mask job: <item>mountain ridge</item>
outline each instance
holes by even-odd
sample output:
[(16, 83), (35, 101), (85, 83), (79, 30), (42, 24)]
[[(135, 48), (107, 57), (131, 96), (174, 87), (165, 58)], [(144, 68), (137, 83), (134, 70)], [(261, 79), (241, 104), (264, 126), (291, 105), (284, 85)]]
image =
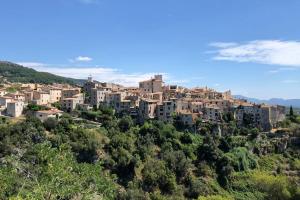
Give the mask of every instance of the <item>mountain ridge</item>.
[(257, 103), (263, 103), (273, 105), (291, 106), (295, 107), (300, 108), (300, 99), (286, 99), (280, 98), (262, 99), (248, 97), (241, 95), (234, 95), (233, 94), (234, 98), (241, 99), (245, 99), (250, 102)]
[(23, 66), (22, 65), (7, 61), (1, 61), (0, 59), (0, 77), (4, 77), (7, 81), (11, 82), (32, 83), (37, 83), (50, 84), (55, 82), (58, 83), (78, 84), (82, 84), (86, 80), (79, 79), (75, 79), (56, 75), (46, 72), (40, 72), (34, 69)]

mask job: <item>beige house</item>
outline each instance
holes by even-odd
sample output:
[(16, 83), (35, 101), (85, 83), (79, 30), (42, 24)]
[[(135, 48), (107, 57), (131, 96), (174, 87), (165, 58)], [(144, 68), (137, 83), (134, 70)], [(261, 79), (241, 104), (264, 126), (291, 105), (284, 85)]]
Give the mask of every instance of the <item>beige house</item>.
[(25, 90), (23, 89), (36, 90), (39, 86), (39, 84), (33, 83), (26, 83), (28, 84), (23, 84), (21, 85), (21, 89), (22, 89)]
[(106, 95), (109, 93), (111, 93), (111, 90), (108, 88), (100, 88), (98, 89), (94, 88), (96, 89), (91, 89), (90, 100), (90, 104), (94, 106), (98, 106), (97, 107), (102, 103), (106, 101)]
[(63, 89), (61, 93), (61, 98), (72, 98), (73, 96), (81, 93), (81, 89), (79, 88), (72, 88), (70, 89)]
[(175, 113), (176, 109), (176, 101), (163, 101), (162, 104), (157, 105), (156, 111), (157, 113), (157, 118), (162, 121), (168, 122), (172, 122), (173, 121), (172, 114)]
[(49, 118), (59, 118), (62, 114), (64, 112), (56, 109), (52, 109), (50, 110), (43, 110), (37, 111), (35, 112), (35, 116), (43, 122)]
[(163, 99), (163, 93), (161, 92), (157, 92), (155, 93), (148, 93), (144, 95), (145, 98), (155, 100), (159, 102), (160, 103), (162, 103)]
[(96, 81), (93, 80), (92, 77), (89, 77), (87, 82), (84, 84), (83, 89), (84, 92), (87, 93), (88, 96), (91, 96), (92, 90), (93, 89), (101, 88), (102, 86), (100, 82)]
[(113, 93), (108, 93), (107, 92), (105, 101), (107, 105), (113, 108), (115, 108), (119, 107), (120, 102), (124, 100), (126, 96), (126, 92), (111, 92)]
[(222, 118), (222, 114), (221, 110), (218, 106), (214, 105), (209, 105), (204, 108), (203, 117), (206, 120), (216, 122), (220, 121)]
[[(285, 117), (285, 108), (282, 106), (271, 106), (262, 104), (260, 105), (246, 103), (242, 103), (242, 104), (237, 107), (236, 106), (235, 115), (236, 119), (239, 125), (240, 125), (248, 121), (253, 125), (265, 131), (269, 131), (270, 130), (274, 127), (276, 126), (277, 122), (282, 121)], [(244, 120), (246, 119), (247, 121)]]
[(143, 94), (150, 93), (163, 92), (163, 84), (162, 75), (155, 75), (153, 79), (152, 77), (150, 80), (143, 81), (139, 83), (139, 85), (140, 93)]
[(139, 113), (140, 117), (144, 120), (145, 119), (154, 119), (156, 116), (156, 109), (158, 102), (157, 100), (145, 99), (142, 98), (139, 103)]
[(227, 111), (231, 108), (233, 104), (231, 100), (223, 99), (212, 99), (210, 100), (204, 100), (205, 105), (206, 107), (209, 106), (215, 106), (219, 108), (223, 111)]
[(15, 100), (20, 101), (25, 101), (25, 95), (24, 94), (19, 92), (14, 92), (16, 93), (8, 93), (4, 96), (8, 96), (11, 97)]
[(20, 101), (13, 101), (8, 103), (7, 102), (7, 107), (6, 114), (9, 116), (13, 117), (17, 117), (21, 116), (24, 108), (24, 102)]
[(61, 100), (62, 94), (62, 90), (57, 88), (58, 89), (54, 88), (50, 88), (52, 89), (49, 89), (49, 93), (50, 97), (49, 103), (53, 103), (58, 102)]
[(190, 127), (194, 125), (196, 121), (200, 116), (200, 114), (189, 112), (191, 111), (183, 111), (179, 113), (178, 114), (178, 115), (180, 119), (184, 124), (184, 125), (189, 126), (190, 126)]
[(38, 105), (48, 105), (50, 102), (50, 94), (46, 92), (40, 91), (34, 91), (33, 94), (33, 103), (37, 104)]
[(125, 112), (129, 113), (132, 106), (132, 102), (129, 100), (122, 100), (115, 109), (117, 113)]
[(77, 94), (70, 98), (65, 98), (61, 99), (61, 109), (67, 111), (67, 112), (71, 112), (71, 111), (75, 110), (78, 104), (83, 104), (84, 102), (84, 98), (83, 94)]
[(33, 91), (26, 91), (25, 93), (24, 91), (25, 101), (27, 103), (28, 103), (32, 101), (33, 101)]

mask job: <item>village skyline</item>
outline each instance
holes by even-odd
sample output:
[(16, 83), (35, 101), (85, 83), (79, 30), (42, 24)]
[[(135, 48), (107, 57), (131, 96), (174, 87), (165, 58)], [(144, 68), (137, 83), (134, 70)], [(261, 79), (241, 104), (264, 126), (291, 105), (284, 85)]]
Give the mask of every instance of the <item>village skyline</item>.
[(299, 11), (300, 2), (295, 0), (289, 2), (268, 0), (240, 1), (233, 0), (229, 1), (200, 1), (192, 0), (187, 3), (181, 0), (169, 1), (138, 1), (78, 0), (29, 1), (5, 0), (1, 2), (0, 24), (2, 31), (0, 39), (0, 59), (22, 64), (35, 69), (73, 78), (85, 78), (90, 74), (94, 74), (95, 79), (106, 82), (116, 82), (128, 85), (133, 85), (157, 73), (163, 74), (167, 82), (183, 85), (188, 87), (207, 86), (223, 91), (231, 89), (234, 94), (263, 99), (276, 98), (282, 98), (291, 99), (300, 98), (299, 88), (300, 84), (300, 62), (299, 58), (300, 50), (300, 30), (296, 19), (300, 17)]

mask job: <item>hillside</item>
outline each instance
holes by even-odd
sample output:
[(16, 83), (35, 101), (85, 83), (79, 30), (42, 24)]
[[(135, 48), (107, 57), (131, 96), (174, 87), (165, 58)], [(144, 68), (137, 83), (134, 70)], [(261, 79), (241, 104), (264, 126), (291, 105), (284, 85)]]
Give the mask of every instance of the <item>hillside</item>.
[(33, 69), (25, 67), (24, 66), (9, 62), (4, 61), (0, 61), (0, 76), (5, 77), (7, 81), (13, 82), (32, 83), (39, 83), (50, 84), (55, 82), (56, 83), (82, 84), (80, 83), (84, 82), (84, 80), (68, 78), (55, 75), (50, 73), (44, 72), (39, 72)]

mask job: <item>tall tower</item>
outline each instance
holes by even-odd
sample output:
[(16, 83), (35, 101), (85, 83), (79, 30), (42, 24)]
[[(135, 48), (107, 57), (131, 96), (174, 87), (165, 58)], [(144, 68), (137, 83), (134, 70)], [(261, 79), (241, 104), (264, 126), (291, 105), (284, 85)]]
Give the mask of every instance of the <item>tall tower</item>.
[(88, 82), (93, 82), (93, 79), (91, 73), (88, 77)]

